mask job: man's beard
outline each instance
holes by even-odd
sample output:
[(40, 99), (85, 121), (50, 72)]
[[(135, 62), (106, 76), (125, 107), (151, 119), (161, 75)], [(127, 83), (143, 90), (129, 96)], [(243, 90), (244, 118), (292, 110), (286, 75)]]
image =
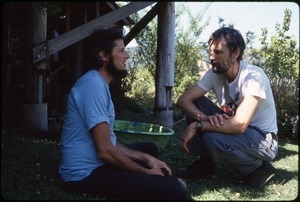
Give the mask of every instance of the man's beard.
[(115, 78), (123, 78), (127, 76), (128, 75), (128, 71), (126, 69), (124, 70), (120, 70), (115, 67), (117, 66), (115, 66), (113, 61), (114, 59), (115, 58), (111, 57), (106, 67), (107, 71)]
[(229, 61), (221, 64), (219, 63), (214, 63), (214, 61), (211, 61), (212, 68), (214, 73), (219, 74), (223, 74), (227, 72), (229, 68), (233, 65), (233, 63)]

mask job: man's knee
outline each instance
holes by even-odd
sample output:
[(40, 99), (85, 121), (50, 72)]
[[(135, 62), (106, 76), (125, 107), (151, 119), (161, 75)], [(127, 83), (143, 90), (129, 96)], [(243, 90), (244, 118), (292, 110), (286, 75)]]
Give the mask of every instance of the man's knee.
[(224, 147), (225, 145), (221, 138), (220, 134), (213, 132), (207, 132), (203, 134), (202, 138), (203, 142), (212, 154), (217, 155), (221, 152), (224, 151)]

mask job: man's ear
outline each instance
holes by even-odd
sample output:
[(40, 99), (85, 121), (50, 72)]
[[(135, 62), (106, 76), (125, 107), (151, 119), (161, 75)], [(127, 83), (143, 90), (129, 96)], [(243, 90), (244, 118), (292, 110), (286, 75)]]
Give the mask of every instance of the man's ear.
[(98, 55), (100, 59), (101, 58), (102, 61), (108, 61), (109, 59), (109, 55), (106, 54), (105, 51), (102, 50), (101, 52), (100, 50)]
[(236, 59), (237, 59), (241, 51), (240, 47), (239, 49), (238, 47), (237, 50), (233, 53)]

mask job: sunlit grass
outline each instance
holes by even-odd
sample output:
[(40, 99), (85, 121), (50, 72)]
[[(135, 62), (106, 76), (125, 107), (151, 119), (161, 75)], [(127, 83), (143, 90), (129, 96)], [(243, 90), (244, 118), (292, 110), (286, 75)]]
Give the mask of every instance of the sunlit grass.
[[(57, 171), (60, 159), (60, 142), (58, 137), (41, 134), (32, 134), (10, 129), (2, 129), (1, 146), (1, 190), (2, 198), (9, 200), (106, 200), (103, 198), (98, 198), (86, 196), (82, 196), (70, 194), (62, 190), (59, 184), (60, 180)], [(202, 201), (271, 201), (289, 201), (298, 198), (298, 156), (299, 150), (297, 142), (283, 139), (279, 139), (279, 151), (278, 155), (272, 163), (277, 170), (276, 176), (261, 189), (256, 190), (251, 188), (233, 186), (231, 181), (235, 173), (226, 163), (217, 161), (217, 175), (209, 178), (185, 180), (187, 184), (192, 199)], [(186, 165), (195, 160), (195, 157), (185, 155), (182, 151), (179, 150), (178, 143), (179, 137), (185, 125), (185, 120), (173, 126), (175, 133), (169, 140), (165, 148), (160, 154), (160, 158), (166, 161), (173, 170)], [(129, 120), (153, 123), (154, 119), (152, 115), (133, 115), (126, 113), (126, 116), (119, 117)]]
[[(272, 200), (285, 201), (295, 200), (298, 196), (298, 166), (299, 150), (297, 142), (283, 139), (279, 139), (279, 151), (277, 156), (272, 163), (277, 170), (275, 177), (260, 189), (247, 188), (234, 186), (231, 182), (235, 175), (235, 171), (225, 163), (217, 160), (217, 174), (213, 177), (201, 179), (191, 179), (185, 180), (188, 185), (192, 199), (201, 201), (214, 200), (221, 201), (225, 200), (254, 201)], [(179, 151), (178, 146), (179, 137), (181, 134), (185, 126), (185, 121), (184, 121), (174, 127), (175, 134), (168, 144), (165, 151), (162, 155), (165, 160), (170, 163), (173, 169), (184, 166), (195, 160), (195, 157), (188, 156)]]

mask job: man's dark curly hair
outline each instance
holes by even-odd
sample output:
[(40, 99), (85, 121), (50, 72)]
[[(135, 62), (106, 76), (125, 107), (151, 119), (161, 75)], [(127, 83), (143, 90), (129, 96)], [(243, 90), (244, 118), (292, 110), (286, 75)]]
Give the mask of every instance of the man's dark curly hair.
[(210, 37), (208, 41), (208, 45), (209, 44), (213, 41), (217, 40), (218, 41), (222, 39), (223, 38), (226, 40), (228, 48), (229, 48), (231, 53), (235, 52), (239, 47), (241, 51), (237, 59), (238, 63), (242, 59), (245, 48), (246, 47), (245, 42), (240, 32), (237, 30), (233, 28), (227, 27), (222, 27), (215, 31)]
[(113, 49), (116, 46), (115, 41), (118, 39), (124, 39), (124, 29), (121, 27), (116, 27), (104, 30), (100, 30), (96, 32), (89, 37), (89, 47), (90, 57), (88, 57), (94, 61), (93, 63), (96, 64), (96, 68), (98, 68), (102, 66), (103, 62), (99, 56), (99, 52), (102, 51), (109, 55), (111, 54)]

